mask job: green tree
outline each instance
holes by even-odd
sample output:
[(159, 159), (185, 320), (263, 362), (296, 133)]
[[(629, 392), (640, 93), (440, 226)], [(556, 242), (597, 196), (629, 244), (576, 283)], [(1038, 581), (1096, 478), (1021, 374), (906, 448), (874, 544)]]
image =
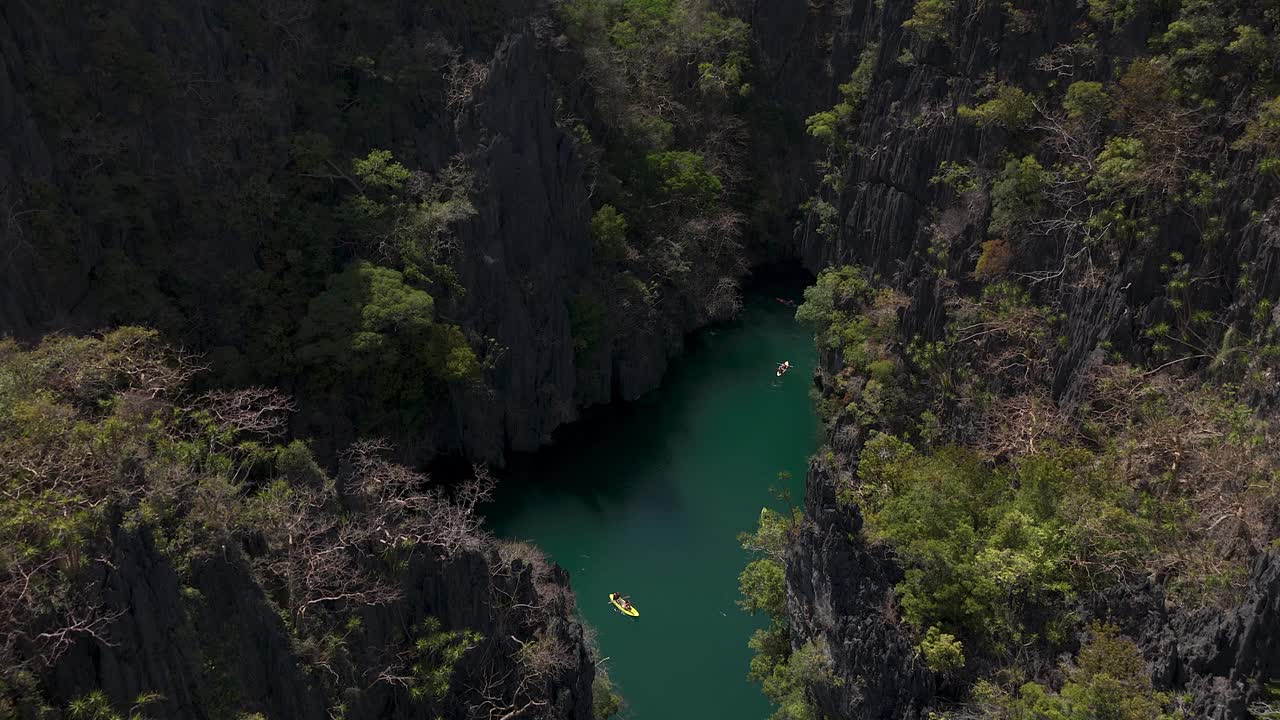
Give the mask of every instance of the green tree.
[(1273, 44), (1269, 37), (1256, 27), (1247, 25), (1240, 25), (1235, 28), (1236, 39), (1226, 46), (1227, 52), (1240, 57), (1246, 62), (1252, 65), (1254, 69), (1260, 72), (1265, 72), (1270, 58), (1273, 52)]
[(993, 97), (975, 108), (962, 105), (957, 111), (958, 117), (975, 122), (980, 127), (999, 127), (1014, 132), (1024, 130), (1034, 119), (1037, 111), (1032, 97), (1020, 88), (1003, 83), (995, 87)]
[(1253, 119), (1248, 122), (1244, 132), (1234, 145), (1239, 149), (1253, 149), (1262, 153), (1261, 170), (1280, 175), (1280, 96), (1277, 97), (1263, 104)]
[(465, 654), (476, 647), (483, 639), (482, 634), (469, 630), (444, 631), (438, 618), (428, 616), (415, 629), (416, 638), (411, 649), (408, 686), (411, 697), (416, 700), (440, 700), (448, 694), (455, 666)]
[(1119, 200), (1141, 195), (1147, 189), (1149, 161), (1147, 148), (1141, 139), (1134, 137), (1113, 137), (1108, 139), (1103, 149), (1097, 157), (1095, 175), (1089, 180), (1088, 187), (1095, 198), (1105, 200)]
[(916, 0), (911, 17), (903, 23), (903, 27), (913, 31), (922, 39), (929, 42), (950, 42), (952, 27), (956, 6), (956, 0)]
[(600, 668), (597, 668), (592, 687), (592, 714), (593, 720), (607, 720), (615, 716), (623, 709), (624, 703), (623, 699), (615, 690), (609, 675)]
[(479, 369), (476, 356), (458, 327), (436, 322), (434, 300), (428, 293), (408, 285), (400, 272), (359, 260), (329, 278), (325, 291), (312, 299), (298, 335), (299, 359), (332, 382), (344, 376), (369, 380), (382, 401), (398, 398), (406, 402), (420, 400), (433, 381), (461, 381), (477, 376)]
[(1070, 118), (1095, 121), (1105, 116), (1111, 101), (1109, 96), (1101, 83), (1092, 81), (1076, 81), (1069, 86), (1063, 101), (1063, 106)]
[[(866, 530), (873, 538), (891, 541), (906, 563), (905, 578), (897, 587), (905, 617), (918, 628), (932, 627), (992, 645), (1018, 638), (1024, 633), (1023, 610), (1052, 607), (1073, 592), (1066, 559), (1069, 548), (1059, 513), (1061, 496), (1084, 460), (1071, 452), (1056, 453), (1044, 464), (1028, 464), (1011, 477), (1003, 470), (987, 468), (979, 454), (959, 448), (945, 447), (926, 455), (896, 437), (878, 432), (865, 445), (858, 462), (860, 481), (847, 500), (858, 503), (866, 519)], [(931, 640), (939, 658), (945, 657), (940, 635)]]
[(870, 90), (878, 60), (879, 48), (878, 43), (870, 43), (861, 53), (857, 64), (851, 74), (849, 82), (841, 84), (839, 88), (841, 99), (831, 110), (817, 113), (806, 118), (806, 132), (827, 144), (842, 149), (845, 145), (843, 134), (849, 131)]
[(1093, 624), (1091, 638), (1081, 649), (1075, 663), (1063, 665), (1067, 680), (1060, 693), (1054, 694), (1038, 683), (1025, 683), (1015, 694), (1009, 693), (988, 682), (980, 682), (973, 693), (979, 702), (996, 712), (996, 717), (1011, 720), (1026, 718), (1044, 718), (1048, 720), (1182, 720), (1188, 716), (1183, 709), (1186, 700), (1154, 690), (1145, 662), (1135, 644), (1120, 635), (1112, 625)]
[(772, 616), (779, 616), (785, 613), (785, 576), (782, 564), (775, 559), (766, 557), (755, 560), (749, 563), (740, 575), (739, 584), (743, 599), (738, 602), (746, 611), (753, 614), (762, 611)]
[(1089, 14), (1093, 19), (1110, 23), (1117, 28), (1123, 25), (1133, 18), (1142, 7), (1147, 4), (1150, 0), (1088, 0)]
[(451, 284), (453, 272), (446, 263), (456, 248), (452, 226), (476, 214), (470, 199), (472, 180), (471, 172), (460, 161), (447, 165), (433, 178), (421, 173), (415, 174), (396, 161), (388, 150), (374, 150), (353, 162), (351, 183), (359, 189), (343, 201), (337, 213), (348, 234), (363, 246), (367, 254), (401, 267), (409, 278), (421, 282), (442, 279)]
[(775, 664), (767, 675), (760, 679), (763, 691), (777, 706), (771, 720), (818, 720), (819, 716), (807, 692), (811, 687), (840, 685), (839, 680), (833, 673), (831, 660), (824, 644), (818, 641), (809, 641), (792, 653), (786, 661)]
[(395, 161), (390, 151), (374, 149), (370, 151), (365, 157), (356, 159), (353, 163), (354, 172), (366, 192), (371, 191), (397, 192), (402, 190), (411, 177), (410, 171), (401, 164)]
[(925, 636), (919, 644), (919, 650), (924, 657), (927, 666), (935, 672), (946, 673), (961, 669), (965, 663), (962, 643), (952, 635), (941, 631), (937, 626), (930, 626)]
[(1041, 215), (1046, 199), (1046, 190), (1050, 176), (1033, 155), (1008, 161), (992, 187), (992, 212), (988, 230), (995, 234), (1002, 235), (1011, 240), (1017, 240), (1025, 234), (1027, 224)]
[(646, 161), (649, 175), (656, 195), (683, 205), (697, 207), (705, 206), (716, 200), (722, 189), (722, 183), (714, 174), (707, 170), (704, 157), (697, 153), (686, 151), (666, 151), (648, 155)]
[(626, 259), (628, 254), (627, 235), (628, 224), (624, 215), (611, 205), (605, 203), (593, 215), (591, 222), (591, 229), (595, 247), (601, 258), (606, 262), (620, 262)]

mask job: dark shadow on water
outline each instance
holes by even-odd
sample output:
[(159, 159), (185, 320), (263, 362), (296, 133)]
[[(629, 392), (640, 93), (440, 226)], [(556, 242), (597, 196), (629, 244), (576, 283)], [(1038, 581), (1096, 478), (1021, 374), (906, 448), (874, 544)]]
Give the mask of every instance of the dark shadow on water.
[[(579, 420), (555, 430), (551, 444), (534, 453), (512, 453), (507, 468), (499, 472), (498, 496), (489, 515), (501, 525), (502, 511), (520, 500), (553, 495), (577, 499), (594, 513), (603, 513), (609, 506), (625, 506), (634, 493), (641, 490), (657, 510), (680, 511), (668, 501), (678, 496), (671, 486), (677, 480), (661, 468), (672, 463), (671, 440), (684, 434), (691, 419), (690, 404), (699, 398), (695, 378), (707, 366), (717, 364), (717, 353), (744, 324), (788, 320), (794, 306), (779, 303), (779, 299), (798, 302), (813, 277), (797, 263), (784, 263), (758, 270), (748, 281), (743, 312), (735, 319), (698, 330), (685, 339), (684, 353), (673, 360), (659, 387), (633, 402), (617, 402), (586, 409)], [(621, 461), (629, 464), (607, 478), (596, 474), (601, 467), (617, 466)], [(625, 458), (617, 458), (619, 438), (625, 438)]]
[[(553, 434), (552, 444), (535, 453), (516, 453), (509, 458), (508, 467), (500, 473), (499, 506), (506, 493), (568, 496), (578, 499), (594, 512), (602, 512), (606, 505), (621, 504), (632, 490), (631, 484), (640, 481), (647, 473), (621, 472), (611, 477), (595, 477), (591, 470), (610, 465), (609, 458), (616, 450), (611, 446), (620, 437), (628, 437), (628, 454), (644, 458), (649, 467), (671, 462), (671, 454), (665, 434), (653, 431), (656, 409), (646, 396), (636, 403), (609, 405), (589, 409), (579, 421), (562, 427)], [(678, 413), (681, 408), (680, 398), (670, 398), (664, 413)]]
[(803, 290), (813, 284), (816, 278), (797, 260), (788, 260), (754, 268), (743, 285), (744, 293), (747, 297), (779, 297), (797, 302), (803, 300)]
[[(793, 474), (787, 485), (802, 500), (805, 459), (817, 448), (819, 425), (808, 397), (809, 375), (817, 361), (810, 332), (794, 322), (794, 307), (810, 277), (795, 265), (765, 268), (754, 275), (741, 317), (688, 336), (683, 354), (673, 361), (659, 388), (632, 403), (619, 403), (587, 410), (580, 421), (557, 430), (551, 445), (536, 453), (510, 455), (495, 502), (485, 508), (489, 528), (500, 536), (534, 541), (570, 572), (583, 617), (597, 628), (601, 653), (608, 658), (616, 686), (631, 703), (630, 715), (638, 720), (704, 720), (708, 717), (768, 717), (769, 703), (745, 679), (750, 659), (746, 641), (763, 621), (737, 612), (738, 574), (746, 558), (735, 538), (754, 526), (760, 507), (775, 504), (768, 492), (782, 469)], [(602, 602), (607, 591), (632, 590), (643, 603), (645, 626), (621, 622)], [(796, 370), (776, 379), (775, 364), (789, 358)]]

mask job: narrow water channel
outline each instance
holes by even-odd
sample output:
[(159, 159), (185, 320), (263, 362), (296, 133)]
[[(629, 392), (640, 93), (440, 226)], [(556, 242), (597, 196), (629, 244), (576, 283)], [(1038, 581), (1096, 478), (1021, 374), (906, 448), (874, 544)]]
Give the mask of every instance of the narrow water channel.
[[(775, 290), (749, 297), (739, 321), (695, 334), (659, 389), (630, 405), (607, 409), (558, 433), (552, 446), (534, 455), (516, 458), (489, 514), (491, 528), (499, 535), (533, 541), (570, 572), (583, 617), (597, 628), (601, 651), (617, 688), (630, 705), (624, 716), (636, 720), (704, 720), (715, 717), (763, 720), (773, 711), (758, 689), (745, 679), (751, 654), (746, 640), (765, 620), (744, 615), (737, 606), (737, 577), (746, 559), (735, 538), (739, 532), (752, 529), (762, 506), (776, 504), (767, 491), (782, 470), (791, 473), (790, 488), (799, 502), (807, 460), (817, 447), (820, 430), (807, 392), (816, 358), (810, 333), (793, 321), (794, 309), (777, 302)], [(608, 604), (609, 592), (628, 593), (641, 615), (637, 620), (620, 615)], [(779, 381), (773, 369), (784, 359), (795, 367)]]

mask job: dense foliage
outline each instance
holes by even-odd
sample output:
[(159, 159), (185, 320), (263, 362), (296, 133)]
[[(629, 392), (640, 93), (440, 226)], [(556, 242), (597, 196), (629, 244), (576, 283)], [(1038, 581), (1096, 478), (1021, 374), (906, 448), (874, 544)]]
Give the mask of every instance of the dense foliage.
[(1090, 639), (1081, 649), (1074, 663), (1063, 667), (1066, 680), (1060, 692), (1054, 694), (1039, 683), (1028, 682), (1012, 693), (990, 683), (981, 682), (974, 692), (985, 716), (994, 720), (1012, 720), (1031, 717), (1052, 720), (1180, 720), (1189, 717), (1184, 707), (1185, 699), (1155, 690), (1143, 659), (1136, 646), (1130, 641), (1118, 636), (1114, 626), (1093, 625)]
[(831, 379), (831, 388), (817, 397), (819, 414), (829, 425), (848, 412), (859, 415), (865, 423), (891, 413), (902, 397), (895, 385), (901, 369), (889, 347), (895, 331), (899, 311), (905, 303), (904, 297), (888, 288), (877, 288), (860, 269), (850, 266), (823, 270), (814, 285), (807, 289), (795, 316), (798, 321), (814, 327), (818, 346), (835, 361), (831, 364), (838, 370)]
[[(35, 64), (31, 77), (33, 96), (49, 141), (63, 152), (53, 175), (36, 179), (30, 192), (31, 240), (45, 271), (56, 278), (78, 272), (73, 257), (84, 226), (124, 241), (106, 243), (106, 258), (91, 278), (90, 289), (99, 324), (144, 321), (190, 344), (218, 349), (212, 356), (217, 374), (242, 380), (280, 382), (297, 370), (299, 322), (311, 301), (324, 290), (326, 278), (354, 255), (408, 273), (408, 281), (434, 294), (448, 277), (450, 226), (469, 216), (470, 177), (464, 163), (444, 164), (433, 176), (398, 164), (390, 151), (370, 148), (371, 137), (390, 141), (395, 107), (415, 108), (429, 118), (442, 113), (470, 69), (448, 45), (386, 43), (398, 28), (392, 4), (337, 1), (302, 5), (278, 15), (261, 13), (253, 3), (231, 2), (222, 22), (245, 49), (279, 70), (292, 95), (292, 117), (283, 128), (260, 114), (273, 99), (265, 96), (268, 81), (246, 70), (238, 80), (239, 101), (220, 106), (221, 79), (201, 80), (212, 92), (182, 93), (182, 84), (199, 75), (194, 56), (163, 57), (150, 32), (171, 10), (166, 2), (131, 12), (94, 2), (83, 8), (67, 3), (43, 3), (32, 19), (47, 28), (84, 29), (87, 41), (58, 62)], [(207, 130), (191, 138), (184, 166), (158, 167), (139, 150), (146, 142), (135, 135), (146, 107), (163, 121), (182, 111), (210, 117)], [(224, 246), (228, 237), (250, 238), (257, 262), (249, 272), (218, 262), (215, 274), (197, 275), (188, 271), (207, 262), (187, 256), (191, 248)], [(393, 154), (414, 157), (401, 144)]]
[[(196, 654), (209, 678), (201, 706), (234, 715), (246, 700), (234, 684), (219, 639), (194, 621), (206, 601), (198, 586), (209, 567), (248, 573), (264, 592), (307, 675), (323, 690), (334, 714), (378, 685), (404, 688), (406, 698), (429, 707), (446, 700), (515, 707), (538, 698), (567, 651), (547, 632), (524, 644), (513, 683), (494, 683), (477, 699), (450, 683), (456, 664), (477, 647), (509, 643), (427, 617), (400, 631), (388, 630), (376, 648), (364, 634), (365, 609), (398, 606), (403, 572), (419, 555), (443, 561), (464, 552), (490, 552), (493, 573), (510, 572), (517, 554), (494, 552), (474, 510), (493, 488), (486, 473), (449, 490), (383, 458), (386, 446), (365, 440), (344, 452), (343, 472), (334, 477), (318, 467), (304, 442), (280, 440), (291, 400), (265, 388), (195, 393), (190, 384), (200, 369), (193, 360), (165, 346), (154, 331), (127, 327), (96, 337), (49, 337), (33, 348), (0, 343), (0, 627), (0, 714), (34, 711), (45, 705), (37, 679), (71, 649), (86, 644), (117, 645), (116, 629), (132, 620), (102, 590), (121, 569), (115, 548), (135, 537), (177, 573), (188, 621), (171, 632), (193, 636), (184, 651)], [(73, 717), (104, 718), (145, 715), (146, 699), (126, 713), (113, 710), (102, 693), (92, 693), (67, 708)], [(495, 607), (500, 622), (520, 633), (549, 621), (524, 616), (532, 610)], [(547, 572), (546, 562), (527, 552), (518, 556), (538, 584)]]
[[(961, 718), (1187, 718), (1190, 702), (1157, 692), (1124, 628), (1089, 625), (1100, 591), (1123, 587), (1159, 595), (1173, 613), (1238, 604), (1255, 558), (1274, 547), (1280, 503), (1274, 421), (1277, 327), (1267, 244), (1275, 236), (1280, 77), (1274, 38), (1280, 14), (1270, 2), (1181, 0), (1167, 3), (1091, 0), (1069, 24), (1061, 6), (915, 1), (900, 37), (861, 31), (855, 52), (908, 42), (894, 69), (874, 68), (866, 86), (907, 86), (923, 97), (892, 96), (878, 109), (904, 120), (859, 124), (842, 107), (811, 117), (809, 130), (827, 149), (824, 186), (810, 202), (804, 228), (836, 244), (830, 256), (860, 259), (886, 274), (893, 265), (865, 250), (904, 249), (895, 276), (844, 266), (824, 271), (797, 313), (824, 354), (817, 402), (830, 434), (820, 460), (834, 467), (839, 502), (865, 518), (865, 540), (883, 546), (903, 567), (885, 620), (900, 623)], [(840, 219), (871, 207), (910, 221), (870, 189), (844, 187), (850, 179), (885, 185), (927, 208), (914, 239), (878, 237), (879, 227), (841, 227)], [(918, 177), (873, 132), (938, 155), (928, 196), (912, 184)], [(1042, 41), (1051, 21), (1056, 44), (1022, 65), (1004, 60)], [(898, 322), (905, 300), (888, 289), (911, 292), (910, 323)], [(976, 76), (957, 67), (984, 67)]]
[[(838, 499), (862, 513), (869, 540), (890, 542), (905, 569), (895, 597), (929, 667), (944, 673), (964, 672), (970, 655), (982, 658), (981, 667), (1011, 663), (1033, 646), (1049, 656), (1073, 646), (1076, 601), (1084, 596), (1144, 574), (1160, 577), (1175, 601), (1188, 604), (1229, 606), (1238, 597), (1252, 559), (1272, 542), (1272, 520), (1280, 509), (1280, 473), (1271, 425), (1240, 402), (1235, 389), (1136, 370), (1116, 360), (1093, 371), (1082, 403), (1071, 413), (1055, 407), (1036, 385), (1045, 378), (1055, 349), (1052, 314), (1012, 284), (990, 284), (979, 302), (954, 305), (956, 334), (939, 343), (912, 343), (897, 360), (886, 348), (898, 330), (892, 314), (878, 318), (868, 301), (874, 291), (857, 269), (845, 268), (826, 272), (809, 291), (796, 317), (815, 325), (819, 347), (840, 352), (818, 405), (836, 436), (849, 424), (894, 430), (898, 435), (872, 430), (856, 461), (857, 473), (837, 488)], [(767, 603), (769, 597), (752, 584), (754, 596)]]
[(748, 677), (761, 685), (763, 691), (776, 706), (773, 720), (815, 720), (818, 716), (808, 693), (811, 686), (839, 684), (839, 680), (832, 675), (830, 652), (818, 642), (811, 641), (794, 651), (787, 619), (783, 557), (801, 519), (800, 511), (792, 509), (785, 514), (765, 508), (760, 514), (757, 531), (740, 535), (740, 543), (754, 556), (740, 575), (741, 607), (750, 614), (763, 613), (770, 618), (769, 627), (754, 632), (748, 644), (753, 653)]
[[(547, 60), (584, 68), (576, 77), (548, 77), (554, 119), (576, 144), (593, 200), (593, 270), (571, 307), (577, 365), (595, 373), (619, 338), (730, 317), (740, 308), (739, 280), (746, 270), (741, 243), (750, 192), (744, 181), (747, 126), (741, 111), (752, 99), (747, 25), (707, 0), (566, 0), (513, 14), (491, 2), (405, 6), (388, 0), (292, 2), (280, 7), (235, 0), (211, 12), (201, 47), (184, 48), (172, 39), (172, 2), (125, 9), (102, 3), (38, 2), (25, 17), (44, 35), (75, 40), (67, 52), (33, 59), (19, 92), (34, 105), (40, 137), (55, 156), (12, 199), (9, 217), (51, 287), (86, 287), (73, 318), (79, 330), (145, 323), (186, 346), (210, 352), (208, 382), (232, 386), (256, 383), (289, 388), (310, 411), (322, 409), (357, 431), (405, 438), (444, 427), (451, 383), (471, 386), (455, 396), (481, 397), (505, 348), (475, 328), (493, 324), (460, 280), (470, 262), (459, 240), (478, 224), (476, 208), (495, 205), (485, 182), (487, 139), (512, 132), (511, 128), (470, 128), (506, 38), (529, 32)], [(407, 337), (378, 342), (392, 317), (377, 307), (385, 301), (420, 316)], [(371, 306), (335, 313), (373, 293)], [(70, 300), (56, 297), (42, 310), (61, 311)]]
[(740, 113), (751, 96), (746, 23), (718, 12), (708, 0), (568, 0), (557, 7), (566, 30), (585, 60), (585, 76), (595, 91), (597, 118), (569, 118), (601, 202), (592, 221), (595, 249), (591, 285), (573, 309), (582, 322), (582, 336), (575, 330), (575, 348), (582, 360), (592, 360), (607, 347), (600, 340), (625, 330), (651, 326), (656, 319), (690, 306), (700, 319), (724, 319), (739, 309), (738, 280), (745, 271), (741, 243), (745, 186), (743, 153), (747, 129)]

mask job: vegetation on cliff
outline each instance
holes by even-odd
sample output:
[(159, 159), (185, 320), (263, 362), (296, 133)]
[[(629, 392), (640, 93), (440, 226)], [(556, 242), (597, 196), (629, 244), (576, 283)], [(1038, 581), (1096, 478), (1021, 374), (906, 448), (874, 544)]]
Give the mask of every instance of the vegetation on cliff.
[(645, 327), (687, 305), (701, 321), (731, 317), (741, 307), (737, 284), (746, 269), (741, 243), (747, 127), (740, 114), (750, 94), (747, 25), (739, 19), (716, 12), (714, 4), (703, 0), (568, 0), (557, 7), (567, 33), (585, 62), (584, 75), (595, 94), (596, 118), (565, 118), (589, 163), (589, 180), (601, 201), (591, 222), (595, 246), (591, 282), (576, 307), (580, 330), (574, 330), (579, 352), (587, 360), (604, 349), (602, 329), (612, 337)]
[[(195, 392), (190, 383), (200, 370), (195, 360), (165, 346), (154, 331), (125, 327), (97, 337), (49, 337), (34, 348), (0, 344), (0, 563), (0, 708), (6, 715), (38, 713), (48, 699), (44, 676), (77, 644), (113, 647), (130, 635), (119, 630), (137, 620), (105, 590), (117, 582), (113, 550), (124, 536), (144, 536), (185, 585), (210, 564), (245, 568), (278, 615), (280, 625), (254, 631), (288, 633), (294, 657), (337, 716), (376, 686), (399, 688), (405, 699), (428, 709), (442, 704), (512, 710), (546, 704), (551, 683), (573, 663), (573, 651), (553, 628), (571, 608), (565, 590), (549, 581), (547, 562), (527, 548), (499, 546), (481, 530), (476, 505), (488, 498), (493, 481), (479, 468), (474, 478), (448, 489), (384, 458), (386, 446), (366, 440), (344, 451), (341, 473), (332, 476), (314, 463), (305, 442), (281, 440), (290, 399), (271, 389)], [(397, 607), (403, 598), (405, 573), (420, 557), (446, 562), (468, 552), (486, 556), (496, 599), (503, 585), (495, 578), (532, 569), (542, 605), (495, 605), (501, 636), (488, 638), (469, 628), (444, 628), (437, 617), (406, 618), (407, 626), (375, 644), (365, 637), (370, 607)], [(509, 652), (516, 659), (514, 675), (468, 678), (467, 688), (452, 683), (454, 667), (471, 653)], [(211, 708), (249, 712), (258, 700), (226, 687), (201, 701)], [(71, 704), (72, 717), (109, 717), (101, 692)], [(217, 640), (207, 637), (186, 652), (217, 655)], [(200, 591), (188, 586), (183, 603), (202, 603)]]
[[(1117, 588), (1144, 587), (1176, 612), (1210, 608), (1225, 612), (1242, 602), (1255, 560), (1275, 547), (1280, 517), (1280, 475), (1273, 417), (1276, 323), (1269, 243), (1277, 231), (1275, 96), (1280, 90), (1272, 38), (1280, 15), (1265, 2), (1092, 3), (1055, 34), (1057, 47), (1016, 72), (1004, 62), (972, 84), (942, 61), (989, 39), (1021, 52), (1039, 22), (1060, 22), (1063, 9), (918, 0), (903, 26), (913, 54), (870, 81), (901, 88), (903, 73), (949, 76), (941, 111), (926, 105), (901, 133), (945, 132), (948, 125), (981, 141), (946, 147), (927, 196), (912, 195), (906, 180), (886, 180), (928, 213), (896, 276), (879, 276), (856, 266), (833, 266), (808, 292), (796, 318), (812, 325), (824, 359), (818, 402), (830, 440), (818, 462), (835, 469), (837, 502), (863, 520), (863, 540), (890, 553), (903, 570), (884, 616), (914, 641), (954, 718), (1189, 718), (1204, 708), (1153, 686), (1131, 637), (1137, 628), (1096, 625), (1098, 597)], [(839, 226), (850, 201), (847, 178), (898, 171), (867, 146), (867, 128), (841, 99), (835, 110), (810, 117), (810, 133), (825, 142), (828, 182), (808, 204), (807, 231), (836, 243), (843, 259), (886, 245), (867, 228)], [(970, 41), (979, 16), (1000, 15), (1000, 37)], [(868, 53), (903, 37), (895, 30), (863, 33)], [(1266, 677), (1252, 677), (1244, 694), (1259, 699)], [(924, 55), (939, 66), (913, 70)]]
[[(80, 40), (55, 56), (38, 47), (17, 52), (33, 56), (17, 94), (33, 108), (39, 137), (52, 155), (10, 199), (10, 227), (39, 270), (48, 306), (28, 308), (38, 330), (51, 315), (65, 316), (81, 331), (141, 323), (208, 355), (210, 381), (233, 387), (253, 383), (289, 388), (305, 409), (343, 415), (358, 432), (404, 437), (420, 429), (446, 436), (452, 397), (485, 397), (508, 350), (496, 337), (487, 296), (471, 296), (461, 279), (470, 264), (497, 260), (460, 244), (476, 227), (511, 221), (476, 214), (499, 203), (481, 137), (506, 137), (524, 128), (486, 127), (481, 104), (515, 37), (524, 33), (550, 61), (533, 83), (549, 88), (547, 115), (576, 147), (567, 183), (591, 197), (593, 248), (567, 248), (566, 256), (592, 256), (592, 270), (566, 294), (578, 367), (594, 374), (619, 339), (673, 326), (679, 332), (738, 312), (743, 260), (746, 123), (740, 112), (750, 97), (747, 25), (704, 0), (570, 0), (518, 11), (490, 1), (409, 9), (392, 2), (308, 1), (277, 8), (233, 0), (206, 17), (209, 33), (180, 48), (169, 37), (175, 2), (125, 9), (105, 3), (42, 3), (25, 9), (13, 22)], [(423, 326), (392, 342), (377, 340), (401, 312), (411, 312)], [(552, 78), (552, 61), (581, 65), (583, 72)], [(344, 389), (358, 387), (365, 399), (344, 402)], [(557, 237), (584, 237), (576, 228), (556, 228)], [(59, 287), (82, 295), (72, 306)]]
[(752, 614), (763, 613), (769, 617), (769, 627), (754, 632), (748, 644), (753, 653), (748, 677), (761, 685), (763, 691), (776, 706), (773, 720), (815, 720), (816, 716), (806, 694), (809, 687), (816, 684), (836, 684), (840, 681), (832, 675), (829, 651), (818, 641), (809, 641), (794, 651), (787, 618), (783, 555), (802, 516), (798, 509), (788, 509), (790, 516), (765, 508), (761, 513), (755, 533), (743, 533), (739, 539), (743, 547), (755, 556), (740, 575), (740, 589), (743, 596), (739, 603), (743, 610)]

